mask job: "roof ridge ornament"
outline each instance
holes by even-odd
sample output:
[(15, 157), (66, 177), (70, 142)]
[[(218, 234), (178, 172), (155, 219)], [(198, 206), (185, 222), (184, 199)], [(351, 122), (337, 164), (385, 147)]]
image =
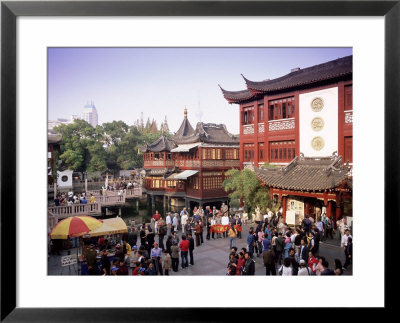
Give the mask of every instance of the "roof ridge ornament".
[(187, 109), (185, 104), (184, 114), (184, 118), (187, 118)]

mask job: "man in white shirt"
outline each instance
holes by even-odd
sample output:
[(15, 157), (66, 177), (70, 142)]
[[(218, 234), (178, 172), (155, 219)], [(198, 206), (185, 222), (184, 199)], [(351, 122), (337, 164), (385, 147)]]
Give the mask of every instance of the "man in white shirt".
[(343, 236), (342, 235), (341, 245), (344, 249), (346, 248), (348, 241), (349, 236), (351, 239), (352, 237), (350, 234), (350, 233), (349, 229), (346, 229)]
[[(222, 225), (229, 225), (229, 218), (226, 212), (222, 217), (221, 222)], [(223, 237), (225, 238), (227, 237), (227, 233), (225, 230), (223, 233)]]
[(185, 226), (187, 222), (188, 218), (188, 217), (187, 213), (183, 213), (182, 215), (181, 213), (181, 217), (182, 233), (188, 234), (187, 233), (186, 231), (185, 233)]
[(170, 213), (168, 211), (166, 218), (167, 232), (167, 236), (171, 235), (172, 220), (171, 217)]

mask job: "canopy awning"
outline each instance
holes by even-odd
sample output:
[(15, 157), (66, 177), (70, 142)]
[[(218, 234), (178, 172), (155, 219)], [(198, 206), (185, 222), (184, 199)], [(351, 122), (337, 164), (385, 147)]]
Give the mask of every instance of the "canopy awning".
[(200, 171), (194, 170), (187, 170), (180, 173), (177, 173), (173, 174), (166, 179), (181, 180), (186, 180), (187, 178), (192, 176), (198, 173)]
[(102, 226), (96, 229), (89, 232), (88, 236), (92, 237), (96, 236), (109, 235), (114, 234), (127, 233), (128, 231), (127, 227), (123, 219), (119, 217), (115, 217), (117, 218), (104, 219), (103, 222)]
[(202, 143), (196, 143), (192, 144), (184, 144), (180, 145), (177, 147), (171, 150), (171, 152), (189, 152), (189, 150), (199, 146)]

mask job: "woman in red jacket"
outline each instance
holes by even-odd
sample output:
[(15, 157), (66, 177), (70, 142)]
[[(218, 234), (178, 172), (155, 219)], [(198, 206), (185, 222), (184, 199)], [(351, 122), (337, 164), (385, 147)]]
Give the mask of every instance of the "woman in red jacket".
[(236, 266), (236, 275), (241, 275), (242, 269), (243, 265), (244, 267), (245, 261), (243, 252), (241, 252), (238, 254), (238, 258)]

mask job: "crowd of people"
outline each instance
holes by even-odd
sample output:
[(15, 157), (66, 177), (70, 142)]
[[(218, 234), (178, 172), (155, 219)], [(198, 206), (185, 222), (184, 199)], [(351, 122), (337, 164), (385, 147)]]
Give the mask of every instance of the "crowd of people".
[[(159, 212), (155, 211), (150, 223), (139, 227), (131, 226), (128, 233), (122, 237), (120, 243), (116, 244), (116, 251), (113, 261), (110, 262), (107, 250), (110, 242), (102, 238), (96, 243), (101, 255), (101, 275), (169, 275), (171, 271), (175, 273), (194, 265), (195, 261), (193, 253), (195, 248), (201, 247), (205, 240), (218, 239), (229, 239), (229, 256), (226, 275), (255, 275), (255, 258), (261, 258), (265, 267), (265, 275), (341, 275), (352, 262), (352, 238), (349, 229), (345, 229), (341, 240), (345, 261), (343, 265), (341, 259), (335, 259), (334, 268), (330, 268), (328, 262), (320, 252), (320, 243), (330, 228), (325, 225), (320, 227), (319, 223), (325, 221), (321, 215), (315, 222), (310, 216), (306, 216), (300, 224), (293, 228), (289, 227), (283, 220), (277, 209), (275, 213), (267, 212), (267, 216), (260, 217), (257, 211), (254, 220), (254, 225), (250, 227), (248, 234), (242, 241), (246, 243), (246, 247), (239, 250), (236, 245), (237, 239), (242, 239), (242, 229), (244, 222), (250, 220), (242, 215), (230, 211), (224, 203), (219, 210), (207, 206), (204, 210), (200, 207), (194, 209), (191, 216), (185, 207), (180, 213), (166, 213), (165, 220)], [(223, 232), (213, 232), (212, 227), (218, 224), (225, 228)]]
[(91, 204), (95, 203), (95, 197), (91, 193), (89, 197), (87, 197), (85, 192), (77, 194), (71, 191), (67, 193), (62, 192), (58, 192), (54, 201), (55, 206), (67, 206), (77, 204), (86, 204), (91, 203)]
[(327, 226), (319, 224), (326, 220), (321, 217), (314, 223), (307, 214), (301, 224), (292, 229), (277, 216), (277, 222), (274, 221), (274, 217), (270, 215), (263, 220), (259, 217), (255, 217), (255, 221), (256, 227), (250, 227), (247, 239), (247, 248), (242, 248), (240, 252), (237, 252), (237, 248), (231, 246), (231, 251), (229, 255), (229, 262), (227, 266), (227, 275), (254, 275), (255, 271), (255, 264), (254, 257), (262, 257), (266, 272), (266, 275), (280, 275), (284, 276), (291, 275), (342, 275), (344, 270), (352, 263), (352, 237), (348, 228), (345, 228), (341, 239), (341, 246), (344, 251), (345, 262), (343, 266), (340, 259), (335, 259), (334, 269), (329, 268), (329, 263), (324, 256), (320, 255), (320, 243), (323, 239), (327, 231)]

